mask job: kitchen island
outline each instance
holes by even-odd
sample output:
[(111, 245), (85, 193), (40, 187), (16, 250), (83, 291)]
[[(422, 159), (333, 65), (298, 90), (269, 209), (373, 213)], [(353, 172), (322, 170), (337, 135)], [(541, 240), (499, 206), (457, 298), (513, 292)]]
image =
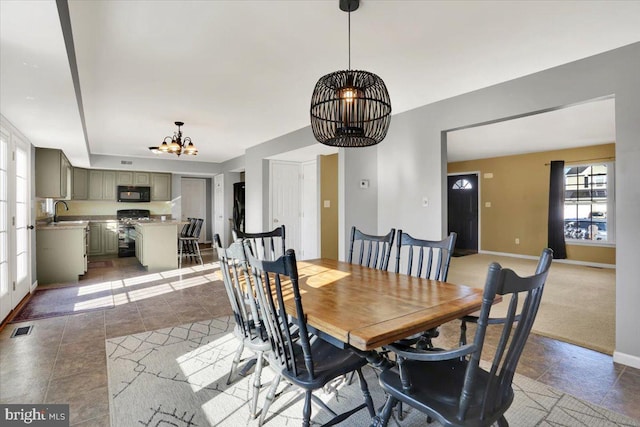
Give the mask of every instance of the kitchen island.
[(153, 272), (163, 271), (178, 268), (177, 240), (178, 226), (181, 222), (173, 220), (166, 221), (139, 221), (135, 223), (135, 253), (138, 260), (148, 271)]
[(38, 224), (36, 228), (36, 264), (38, 284), (47, 284), (63, 282), (77, 282), (80, 275), (84, 275), (87, 270), (87, 240), (89, 221), (62, 221), (56, 223)]

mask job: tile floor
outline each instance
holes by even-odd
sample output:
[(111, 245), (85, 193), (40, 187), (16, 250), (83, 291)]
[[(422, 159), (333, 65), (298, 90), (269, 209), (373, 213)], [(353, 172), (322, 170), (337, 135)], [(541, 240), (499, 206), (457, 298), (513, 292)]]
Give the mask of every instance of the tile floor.
[[(80, 289), (98, 289), (109, 285), (113, 290), (116, 304), (114, 308), (8, 325), (0, 332), (0, 402), (5, 403), (69, 403), (72, 426), (109, 426), (109, 411), (105, 347), (105, 339), (226, 315), (231, 313), (220, 277), (212, 264), (214, 252), (210, 249), (203, 252), (206, 265), (186, 264), (182, 270), (151, 274), (143, 270), (134, 258), (111, 259), (113, 266), (93, 268), (76, 284), (60, 284), (52, 286), (87, 285)], [(519, 373), (591, 402), (640, 420), (640, 370), (613, 363), (610, 356), (537, 335), (532, 333), (518, 368)], [(31, 334), (15, 338), (9, 338), (13, 328), (24, 325), (34, 325)], [(442, 326), (441, 336), (457, 338), (457, 322)], [(448, 340), (438, 338), (442, 344)]]

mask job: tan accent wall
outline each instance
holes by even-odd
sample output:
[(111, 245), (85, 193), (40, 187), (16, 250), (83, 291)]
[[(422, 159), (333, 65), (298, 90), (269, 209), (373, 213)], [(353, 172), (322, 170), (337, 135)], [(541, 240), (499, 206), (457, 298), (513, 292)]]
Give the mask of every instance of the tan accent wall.
[[(331, 154), (333, 155), (320, 156), (320, 175), (321, 184), (320, 195), (321, 253), (321, 258), (338, 259), (338, 154)], [(329, 201), (331, 207), (324, 207), (325, 201)]]
[[(564, 160), (566, 164), (583, 163), (587, 161), (612, 160), (615, 156), (615, 143), (572, 149), (561, 150), (449, 163), (448, 168), (449, 174), (479, 171), (480, 193), (480, 250), (537, 256), (547, 244), (549, 162), (553, 160)], [(615, 264), (615, 247), (575, 245), (567, 245), (567, 257), (572, 260), (610, 264)], [(492, 178), (485, 178), (486, 173), (493, 174)], [(517, 237), (520, 241), (519, 246), (514, 242)], [(487, 208), (486, 203), (492, 204)]]

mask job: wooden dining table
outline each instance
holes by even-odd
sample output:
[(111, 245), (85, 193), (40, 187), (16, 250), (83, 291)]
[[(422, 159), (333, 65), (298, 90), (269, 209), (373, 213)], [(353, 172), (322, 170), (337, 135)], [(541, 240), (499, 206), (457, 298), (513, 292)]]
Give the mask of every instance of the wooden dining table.
[[(369, 268), (354, 264), (327, 259), (297, 261), (299, 285), (307, 326), (322, 338), (342, 347), (349, 347), (366, 352), (429, 329), (479, 310), (482, 303), (482, 289), (445, 282), (421, 278)], [(285, 300), (286, 309), (291, 314), (296, 313), (293, 297)]]

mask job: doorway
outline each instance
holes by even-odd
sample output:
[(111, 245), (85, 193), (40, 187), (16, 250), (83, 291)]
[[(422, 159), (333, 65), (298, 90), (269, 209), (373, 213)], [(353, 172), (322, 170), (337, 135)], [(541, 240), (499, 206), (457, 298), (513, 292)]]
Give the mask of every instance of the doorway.
[(207, 235), (208, 223), (206, 213), (206, 180), (201, 178), (181, 178), (181, 210), (182, 220), (185, 221), (189, 218), (200, 218), (204, 219), (199, 238), (200, 243), (204, 242)]
[(478, 225), (479, 221), (478, 216), (478, 173), (472, 173), (460, 175), (448, 175), (448, 233), (457, 232), (457, 238), (454, 252), (454, 256), (461, 256), (470, 254), (474, 254), (478, 252)]

